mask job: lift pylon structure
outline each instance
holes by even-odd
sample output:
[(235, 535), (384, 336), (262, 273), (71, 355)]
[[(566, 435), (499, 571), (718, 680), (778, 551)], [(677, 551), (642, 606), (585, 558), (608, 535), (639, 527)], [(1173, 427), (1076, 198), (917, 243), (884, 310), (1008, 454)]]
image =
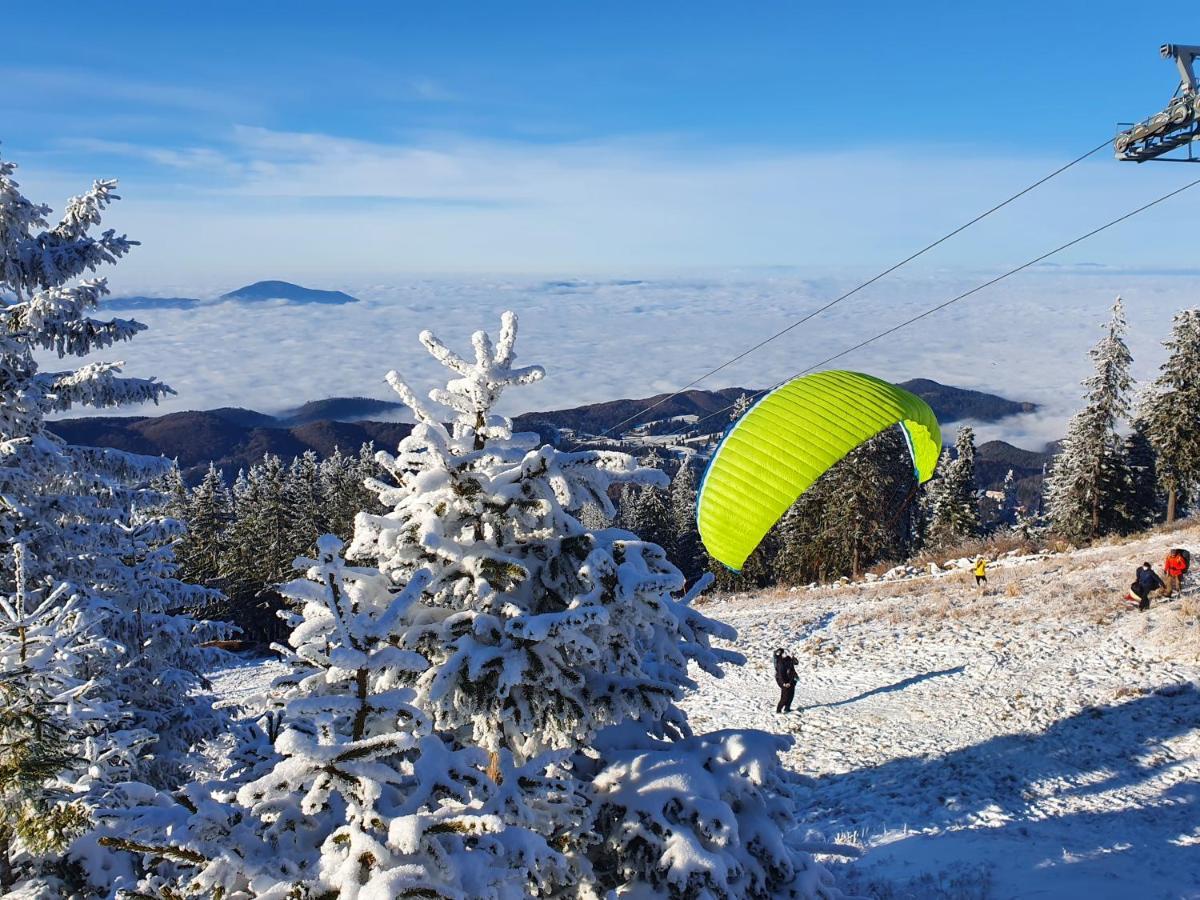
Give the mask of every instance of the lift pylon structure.
[[(1160, 47), (1161, 57), (1175, 59), (1180, 73), (1180, 83), (1173, 98), (1164, 110), (1141, 122), (1123, 127), (1114, 140), (1114, 150), (1117, 160), (1140, 162), (1158, 161), (1200, 162), (1200, 156), (1193, 155), (1192, 143), (1200, 139), (1200, 100), (1194, 67), (1196, 59), (1200, 57), (1200, 46), (1190, 45), (1165, 44)], [(1187, 147), (1186, 156), (1167, 156), (1180, 147)]]

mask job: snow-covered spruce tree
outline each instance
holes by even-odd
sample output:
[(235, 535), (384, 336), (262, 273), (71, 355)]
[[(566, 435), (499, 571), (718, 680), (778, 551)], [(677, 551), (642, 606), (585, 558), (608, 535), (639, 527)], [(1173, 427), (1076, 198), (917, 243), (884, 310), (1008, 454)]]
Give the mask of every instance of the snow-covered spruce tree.
[(190, 582), (204, 584), (216, 579), (220, 573), (221, 561), (227, 549), (228, 529), (232, 516), (231, 501), (221, 472), (212, 463), (199, 485), (187, 495), (182, 514), (188, 529), (176, 548), (181, 576)]
[(1120, 528), (1121, 518), (1116, 501), (1128, 488), (1130, 476), (1118, 427), (1129, 415), (1132, 380), (1130, 375), (1131, 357), (1124, 340), (1126, 325), (1122, 300), (1117, 297), (1105, 336), (1089, 351), (1095, 366), (1095, 374), (1085, 381), (1085, 406), (1072, 418), (1060, 452), (1054, 460), (1046, 486), (1046, 512), (1054, 530), (1072, 539), (1088, 540)]
[(938, 464), (930, 494), (927, 540), (934, 546), (951, 547), (978, 534), (980, 530), (978, 499), (975, 483), (975, 450), (973, 429), (965, 426), (959, 430), (955, 444), (955, 454), (953, 458), (945, 450)]
[(49, 590), (26, 583), (23, 545), (13, 544), (14, 593), (0, 599), (0, 893), (19, 883), (27, 890), (33, 890), (26, 878), (39, 878), (44, 896), (54, 895), (53, 871), (60, 864), (55, 857), (88, 822), (87, 809), (74, 801), (78, 790), (87, 785), (86, 760), (79, 750), (89, 736), (104, 730), (104, 716), (120, 716), (116, 710), (95, 703), (89, 695), (91, 685), (78, 675), (96, 650), (80, 627), (79, 602), (63, 583)]
[(1016, 520), (1017, 510), (1020, 504), (1017, 484), (1014, 472), (1011, 468), (1006, 472), (1002, 487), (1002, 498), (1000, 506), (1000, 522), (1012, 526)]
[[(428, 569), (431, 580), (407, 614), (412, 627), (397, 640), (397, 650), (417, 652), (429, 665), (397, 676), (450, 748), (479, 748), (489, 753), (489, 776), (497, 785), (520, 787), (519, 767), (535, 766), (544, 753), (567, 755), (573, 786), (590, 801), (570, 829), (553, 835), (553, 843), (572, 863), (578, 882), (562, 896), (662, 896), (680, 898), (749, 898), (827, 896), (831, 891), (825, 871), (785, 838), (795, 815), (776, 758), (788, 739), (751, 732), (726, 732), (695, 739), (675, 702), (691, 684), (689, 661), (713, 672), (739, 656), (710, 648), (711, 636), (733, 637), (732, 631), (694, 612), (682, 576), (658, 548), (619, 528), (588, 532), (573, 514), (589, 501), (613, 516), (607, 489), (618, 482), (666, 485), (663, 474), (638, 468), (626, 454), (604, 451), (565, 453), (512, 433), (510, 421), (492, 412), (505, 387), (541, 379), (540, 367), (513, 368), (516, 316), (506, 312), (497, 344), (481, 331), (473, 337), (474, 360), (463, 359), (426, 331), (420, 341), (456, 377), (429, 397), (453, 414), (450, 428), (393, 371), (388, 379), (416, 417), (417, 426), (395, 454), (378, 454), (391, 483), (375, 483), (388, 514), (359, 516), (350, 557), (373, 561), (399, 585)], [(680, 777), (666, 778), (667, 759)], [(739, 759), (737, 777), (726, 763)]]
[(865, 567), (881, 559), (904, 559), (912, 546), (911, 501), (917, 487), (906, 447), (898, 429), (889, 429), (850, 453), (821, 477), (787, 512), (776, 529), (779, 548), (773, 559), (774, 576), (782, 583), (799, 584), (861, 574)]
[(1197, 420), (1200, 410), (1200, 309), (1190, 309), (1175, 315), (1171, 337), (1163, 344), (1170, 352), (1156, 379), (1139, 404), (1139, 420), (1157, 454), (1158, 478), (1167, 495), (1166, 522), (1173, 522), (1178, 514), (1179, 498), (1186, 489), (1200, 481), (1200, 425)]
[(652, 485), (630, 485), (622, 492), (620, 514), (617, 521), (621, 527), (638, 535), (648, 542), (667, 547), (672, 543), (674, 532), (671, 515), (660, 489)]
[(704, 571), (705, 559), (696, 521), (697, 488), (695, 474), (687, 456), (681, 460), (679, 468), (671, 483), (669, 498), (669, 517), (672, 534), (671, 557), (687, 578), (696, 578)]
[(730, 409), (730, 421), (736, 421), (754, 404), (754, 399), (746, 393), (741, 393), (735, 400)]
[(429, 584), (429, 571), (419, 570), (398, 593), (387, 574), (344, 565), (339, 539), (327, 534), (318, 541), (319, 559), (308, 561), (308, 577), (281, 588), (298, 607), (287, 655), (294, 671), (280, 679), (283, 729), (273, 744), (277, 758), (231, 794), (222, 784), (191, 786), (178, 804), (165, 799), (140, 811), (125, 836), (107, 838), (107, 846), (143, 854), (159, 862), (138, 889), (149, 896), (194, 896), (272, 900), (390, 900), (398, 897), (518, 899), (533, 896), (562, 896), (578, 879), (569, 859), (549, 842), (569, 833), (585, 801), (554, 757), (541, 757), (517, 766), (507, 755), (503, 785), (488, 777), (488, 754), (477, 748), (454, 746), (432, 731), (427, 716), (412, 704), (413, 690), (403, 684), (429, 667), (423, 655), (396, 646), (406, 642), (411, 608)]
[(49, 225), (49, 208), (31, 203), (18, 191), (12, 163), (0, 161), (0, 498), (0, 592), (11, 595), (16, 589), (13, 546), (24, 546), (24, 580), (34, 590), (65, 582), (76, 600), (80, 626), (111, 652), (101, 656), (85, 656), (82, 678), (94, 680), (93, 694), (99, 702), (114, 702), (127, 718), (113, 717), (108, 739), (125, 740), (139, 728), (157, 740), (151, 753), (141, 754), (134, 774), (166, 785), (173, 782), (191, 745), (217, 728), (220, 720), (206, 705), (188, 701), (204, 662), (196, 621), (174, 612), (199, 603), (205, 592), (175, 578), (170, 544), (179, 536), (179, 523), (149, 513), (163, 498), (143, 486), (169, 470), (169, 462), (111, 450), (70, 446), (45, 429), (45, 416), (81, 406), (103, 408), (156, 400), (171, 389), (152, 379), (119, 378), (120, 364), (90, 363), (72, 371), (42, 371), (36, 353), (81, 357), (137, 335), (145, 327), (131, 320), (90, 318), (107, 289), (103, 279), (75, 280), (125, 255), (134, 244), (113, 231), (90, 234), (115, 196), (115, 181), (97, 181), (88, 192), (69, 201), (61, 221)]
[(1130, 533), (1142, 530), (1162, 521), (1166, 505), (1157, 476), (1157, 458), (1154, 449), (1140, 424), (1135, 422), (1133, 431), (1122, 440), (1122, 453), (1128, 475), (1114, 502), (1114, 529), (1122, 533)]

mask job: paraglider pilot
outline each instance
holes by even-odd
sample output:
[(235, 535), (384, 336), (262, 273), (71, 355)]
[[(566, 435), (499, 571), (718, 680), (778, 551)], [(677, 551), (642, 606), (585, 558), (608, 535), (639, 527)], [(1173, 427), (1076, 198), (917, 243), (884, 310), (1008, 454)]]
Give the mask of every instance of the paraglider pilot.
[(1146, 611), (1150, 604), (1149, 596), (1155, 590), (1164, 588), (1164, 584), (1149, 562), (1144, 562), (1142, 566), (1137, 570), (1134, 582), (1131, 585), (1131, 591), (1136, 595), (1140, 602), (1138, 607), (1140, 611)]
[(775, 679), (780, 689), (780, 699), (776, 709), (776, 713), (790, 712), (798, 679), (796, 667), (797, 659), (787, 654), (783, 648), (778, 648), (774, 654)]

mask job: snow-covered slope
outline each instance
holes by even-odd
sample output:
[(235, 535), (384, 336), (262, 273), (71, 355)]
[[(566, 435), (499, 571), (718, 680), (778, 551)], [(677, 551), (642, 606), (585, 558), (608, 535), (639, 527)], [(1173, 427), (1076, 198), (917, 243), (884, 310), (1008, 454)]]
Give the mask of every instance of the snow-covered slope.
[[(707, 678), (685, 705), (696, 728), (757, 727), (794, 733), (797, 742), (787, 761), (812, 778), (806, 799), (813, 831), (862, 844), (866, 854), (843, 874), (864, 894), (885, 897), (1068, 897), (1107, 898), (1200, 897), (1200, 596), (1193, 594), (1141, 614), (1121, 601), (1135, 566), (1146, 558), (1159, 565), (1168, 547), (1200, 543), (1200, 527), (1148, 539), (993, 567), (988, 588), (979, 593), (967, 572), (881, 584), (713, 601), (704, 611), (736, 626), (748, 664), (720, 681)], [(793, 714), (777, 715), (770, 655), (780, 645), (799, 657), (800, 682)]]
[[(811, 778), (803, 796), (813, 834), (859, 845), (865, 854), (839, 871), (851, 892), (878, 898), (1200, 898), (1200, 590), (1141, 614), (1121, 601), (1135, 566), (1147, 558), (1158, 566), (1169, 547), (1200, 545), (1200, 525), (1132, 542), (1040, 558), (1007, 560), (992, 567), (989, 587), (980, 593), (967, 572), (826, 589), (711, 599), (704, 611), (735, 626), (748, 663), (719, 681), (697, 672), (701, 688), (684, 702), (697, 731), (747, 726), (796, 735), (788, 763)], [(780, 645), (799, 657), (800, 682), (793, 714), (777, 716), (770, 655)], [(240, 700), (279, 668), (277, 663), (232, 668), (213, 675), (218, 692)]]

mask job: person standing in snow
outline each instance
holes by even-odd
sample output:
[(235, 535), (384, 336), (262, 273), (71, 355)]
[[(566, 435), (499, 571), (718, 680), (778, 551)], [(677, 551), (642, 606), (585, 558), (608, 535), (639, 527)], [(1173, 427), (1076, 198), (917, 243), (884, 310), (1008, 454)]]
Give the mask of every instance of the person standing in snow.
[(982, 556), (977, 558), (973, 571), (976, 579), (977, 588), (987, 583), (987, 571), (988, 561)]
[(775, 650), (774, 657), (775, 678), (780, 690), (780, 698), (776, 709), (776, 713), (790, 712), (798, 679), (796, 667), (797, 659), (787, 654), (783, 648)]
[(1154, 590), (1164, 588), (1164, 583), (1153, 569), (1150, 562), (1144, 562), (1142, 566), (1137, 570), (1134, 581), (1131, 585), (1131, 590), (1139, 600), (1139, 610), (1145, 612), (1150, 606), (1149, 596)]
[(1180, 594), (1182, 585), (1182, 578), (1189, 568), (1190, 556), (1187, 551), (1179, 549), (1171, 549), (1165, 559), (1164, 568), (1166, 591), (1168, 598)]

